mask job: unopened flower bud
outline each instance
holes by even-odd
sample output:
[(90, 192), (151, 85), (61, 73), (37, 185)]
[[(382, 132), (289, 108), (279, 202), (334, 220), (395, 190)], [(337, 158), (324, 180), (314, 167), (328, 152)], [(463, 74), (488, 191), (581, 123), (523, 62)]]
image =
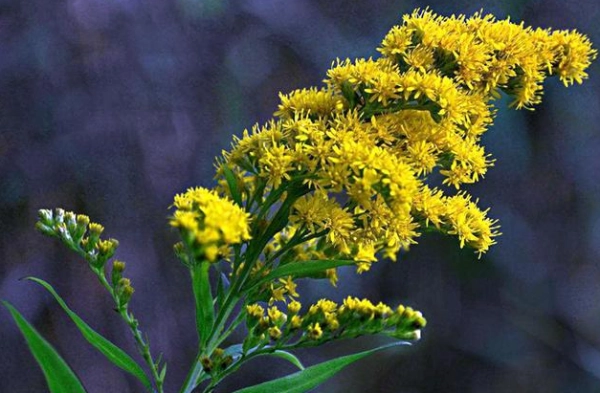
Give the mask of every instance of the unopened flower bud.
[(117, 291), (119, 299), (119, 304), (121, 307), (127, 304), (131, 298), (134, 292), (130, 279), (126, 278), (121, 278), (118, 283)]
[(99, 240), (100, 236), (104, 230), (103, 226), (97, 223), (90, 223), (88, 227), (89, 233), (87, 244), (85, 249), (89, 252), (95, 248)]
[(76, 219), (78, 226), (86, 226), (89, 224), (90, 220), (88, 216), (83, 214), (78, 214), (80, 215), (77, 215)]
[(69, 231), (71, 232), (75, 231), (77, 226), (75, 213), (69, 211), (65, 212), (64, 221)]
[(103, 259), (104, 262), (113, 256), (119, 243), (116, 239), (111, 239), (105, 240), (100, 240), (97, 245), (97, 247), (99, 254), (99, 259)]
[(64, 220), (64, 216), (65, 212), (63, 209), (59, 208), (56, 208), (54, 214), (54, 222), (58, 223), (62, 223)]
[(221, 367), (223, 370), (229, 367), (233, 362), (233, 357), (230, 355), (228, 355), (224, 357), (221, 364)]
[(204, 371), (208, 373), (211, 373), (213, 367), (213, 363), (210, 358), (209, 358), (205, 356), (201, 358), (201, 364), (203, 368)]
[(125, 262), (123, 262), (118, 260), (113, 261), (113, 262), (111, 274), (111, 280), (114, 287), (116, 287), (122, 277), (122, 272), (124, 271), (125, 267)]
[(89, 228), (90, 236), (92, 236), (99, 237), (102, 233), (104, 231), (104, 227), (100, 224), (96, 223), (91, 223), (89, 224)]
[(41, 223), (48, 226), (51, 226), (53, 222), (53, 215), (51, 210), (47, 209), (40, 209), (38, 212), (38, 217)]
[(301, 319), (303, 318), (298, 315), (293, 315), (290, 321), (290, 328), (293, 329), (299, 329), (302, 325), (303, 320)]
[(35, 228), (45, 235), (50, 236), (56, 236), (56, 234), (55, 230), (51, 227), (47, 225), (40, 221), (39, 221), (35, 223)]
[(61, 221), (55, 225), (55, 231), (59, 234), (60, 238), (67, 242), (71, 242), (73, 240), (72, 239), (65, 223)]
[(268, 329), (268, 331), (269, 335), (272, 340), (277, 340), (280, 338), (281, 338), (282, 333), (278, 326), (274, 326)]
[(89, 222), (89, 217), (81, 214), (76, 216), (76, 221), (73, 229), (70, 230), (75, 243), (80, 243), (87, 229)]
[(224, 350), (221, 348), (216, 348), (213, 352), (211, 356), (211, 358), (216, 359), (220, 359), (224, 354)]
[(297, 314), (300, 311), (301, 307), (301, 303), (297, 301), (294, 300), (288, 304), (287, 311), (288, 309), (288, 314), (293, 315)]

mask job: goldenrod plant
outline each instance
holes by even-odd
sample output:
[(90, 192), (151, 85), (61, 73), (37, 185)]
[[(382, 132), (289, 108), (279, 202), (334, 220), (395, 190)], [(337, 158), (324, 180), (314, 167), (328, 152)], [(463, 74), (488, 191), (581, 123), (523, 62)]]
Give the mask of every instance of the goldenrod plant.
[[(557, 76), (566, 87), (587, 79), (586, 70), (597, 54), (586, 37), (578, 32), (538, 29), (485, 15), (441, 17), (428, 10), (416, 10), (385, 36), (376, 59), (336, 60), (328, 72), (323, 87), (298, 90), (280, 96), (280, 104), (272, 120), (246, 131), (216, 160), (216, 188), (192, 188), (174, 198), (170, 222), (182, 239), (174, 246), (175, 254), (190, 275), (194, 296), (198, 341), (197, 354), (179, 392), (216, 392), (220, 382), (254, 357), (277, 356), (291, 362), (300, 369), (296, 373), (236, 391), (240, 393), (309, 391), (348, 365), (391, 345), (418, 340), (427, 322), (421, 313), (406, 305), (389, 305), (349, 296), (340, 303), (323, 298), (314, 304), (304, 304), (296, 288), (299, 279), (328, 280), (334, 287), (338, 280), (337, 269), (352, 265), (358, 274), (367, 272), (378, 259), (395, 260), (399, 253), (407, 251), (422, 234), (434, 230), (457, 238), (459, 247), (471, 247), (479, 256), (487, 252), (499, 234), (498, 222), (463, 187), (481, 180), (494, 162), (480, 141), (494, 120), (494, 101), (503, 94), (512, 97), (512, 107), (530, 109), (541, 101), (545, 77)], [(151, 351), (149, 341), (128, 305), (134, 292), (130, 279), (125, 277), (125, 263), (113, 258), (119, 242), (102, 237), (103, 227), (83, 215), (57, 209), (40, 211), (37, 227), (42, 233), (57, 238), (83, 258), (114, 301), (116, 310), (129, 328), (145, 366), (106, 339), (75, 314), (47, 282), (37, 278), (29, 278), (50, 292), (87, 340), (110, 361), (138, 379), (145, 391), (163, 393), (167, 363)], [(83, 385), (59, 355), (9, 303), (3, 302), (15, 320), (46, 377), (50, 392), (85, 392)], [(389, 336), (391, 344), (305, 368), (293, 350), (365, 335)], [(233, 331), (245, 332), (240, 342), (232, 342)]]

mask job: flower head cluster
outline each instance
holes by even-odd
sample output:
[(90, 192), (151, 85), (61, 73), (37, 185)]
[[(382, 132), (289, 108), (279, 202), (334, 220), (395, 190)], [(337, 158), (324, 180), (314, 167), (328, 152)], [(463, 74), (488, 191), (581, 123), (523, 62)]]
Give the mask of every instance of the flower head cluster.
[(458, 83), (460, 87), (471, 92), (496, 95), (499, 88), (514, 96), (514, 103), (518, 108), (531, 106), (541, 101), (542, 83), (547, 76), (557, 75), (566, 87), (587, 78), (586, 70), (597, 54), (588, 38), (574, 31), (553, 31), (549, 29), (536, 29), (513, 23), (509, 19), (497, 21), (493, 16), (477, 13), (470, 18), (460, 15), (447, 18), (436, 15), (428, 10), (423, 11), (417, 10), (411, 15), (404, 17), (404, 25), (393, 28), (385, 38), (379, 50), (386, 58), (393, 59), (402, 70), (415, 69), (426, 72), (436, 70)]
[(249, 216), (241, 208), (230, 201), (217, 195), (215, 191), (198, 187), (189, 189), (186, 193), (175, 195), (174, 205), (176, 210), (170, 222), (172, 226), (180, 229), (184, 240), (191, 250), (195, 250), (210, 262), (216, 261), (218, 256), (228, 255), (229, 246), (250, 239), (249, 226)]
[(272, 342), (280, 346), (294, 341), (295, 346), (309, 345), (341, 338), (350, 338), (370, 334), (383, 334), (400, 339), (411, 340), (420, 338), (420, 329), (426, 326), (426, 321), (420, 312), (401, 305), (394, 309), (382, 303), (374, 304), (366, 299), (360, 299), (348, 296), (340, 306), (331, 300), (323, 299), (310, 306), (307, 312), (301, 313), (301, 304), (297, 301), (293, 301), (288, 304), (285, 312), (279, 310), (276, 305), (266, 309), (258, 304), (251, 304), (246, 307), (248, 329), (250, 334), (246, 340), (246, 346), (266, 345)]
[[(513, 97), (516, 108), (529, 107), (540, 102), (543, 79), (557, 74), (566, 86), (587, 78), (585, 70), (596, 55), (588, 39), (580, 33), (534, 29), (479, 13), (469, 18), (462, 16), (446, 18), (418, 9), (387, 34), (380, 48), (382, 58), (337, 61), (328, 72), (324, 88), (301, 89), (280, 97), (280, 104), (273, 120), (244, 133), (224, 155), (223, 162), (236, 177), (236, 188), (247, 196), (246, 209), (253, 212), (253, 203), (259, 204), (270, 195), (286, 196), (286, 188), (300, 180), (306, 188), (294, 204), (286, 232), (307, 232), (326, 241), (306, 243), (302, 246), (313, 258), (324, 256), (356, 259), (360, 271), (367, 270), (379, 252), (394, 259), (399, 251), (412, 245), (425, 227), (431, 227), (458, 237), (461, 247), (468, 244), (480, 254), (487, 251), (498, 234), (496, 223), (464, 190), (455, 195), (442, 192), (444, 185), (458, 189), (482, 179), (493, 161), (480, 143), (481, 136), (493, 122), (494, 111), (491, 102), (501, 91)], [(442, 176), (441, 184), (436, 185), (429, 175), (436, 171)], [(231, 193), (230, 185), (221, 182), (227, 192)]]

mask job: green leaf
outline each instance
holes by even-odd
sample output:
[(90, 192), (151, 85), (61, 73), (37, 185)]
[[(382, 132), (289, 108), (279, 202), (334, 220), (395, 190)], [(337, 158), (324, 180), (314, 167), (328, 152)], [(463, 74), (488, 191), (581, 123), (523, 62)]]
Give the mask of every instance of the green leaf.
[(74, 312), (71, 310), (50, 284), (43, 280), (33, 277), (27, 277), (26, 279), (34, 282), (45, 288), (55, 299), (64, 311), (71, 319), (87, 341), (110, 361), (118, 367), (136, 377), (145, 387), (148, 391), (152, 391), (152, 384), (142, 369), (128, 354), (94, 330)]
[(263, 383), (239, 390), (233, 393), (301, 393), (306, 392), (316, 387), (330, 378), (347, 366), (359, 360), (384, 349), (401, 345), (409, 344), (405, 342), (398, 342), (355, 354), (345, 356), (327, 361), (307, 368), (285, 377)]
[(296, 366), (298, 369), (303, 370), (305, 369), (301, 362), (296, 356), (289, 352), (281, 350), (277, 350), (267, 355), (279, 357), (285, 360), (286, 360)]
[(307, 261), (295, 261), (280, 267), (277, 267), (264, 277), (252, 284), (249, 290), (254, 288), (264, 283), (272, 281), (278, 278), (290, 276), (298, 278), (308, 277), (325, 271), (329, 269), (356, 264), (356, 261), (352, 260), (309, 260)]
[(196, 309), (196, 321), (199, 338), (200, 348), (204, 347), (212, 330), (214, 322), (214, 307), (209, 278), (209, 272), (210, 264), (207, 260), (194, 264), (191, 268), (192, 283)]
[(56, 351), (14, 307), (8, 301), (2, 301), (2, 304), (8, 309), (25, 339), (31, 351), (42, 370), (45, 376), (47, 384), (51, 393), (86, 393), (85, 389), (75, 374), (60, 355)]
[(231, 170), (227, 164), (222, 165), (224, 175), (226, 180), (233, 200), (237, 205), (242, 206), (242, 199), (241, 195), (235, 175)]

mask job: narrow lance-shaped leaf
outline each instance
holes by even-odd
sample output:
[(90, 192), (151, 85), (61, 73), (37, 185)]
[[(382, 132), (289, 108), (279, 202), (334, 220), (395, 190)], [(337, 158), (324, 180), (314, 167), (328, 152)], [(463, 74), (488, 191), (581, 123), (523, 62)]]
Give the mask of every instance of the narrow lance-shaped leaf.
[(27, 277), (27, 279), (40, 285), (46, 289), (55, 299), (64, 311), (71, 319), (87, 341), (110, 361), (118, 367), (129, 373), (138, 379), (145, 387), (148, 391), (152, 391), (152, 384), (143, 370), (128, 354), (104, 337), (95, 331), (73, 311), (71, 310), (50, 284), (43, 280), (33, 277)]
[(301, 362), (296, 356), (289, 352), (281, 350), (277, 350), (273, 352), (268, 354), (269, 355), (278, 357), (288, 361), (301, 370), (304, 370), (305, 368)]
[(252, 289), (264, 283), (269, 282), (281, 277), (294, 276), (292, 277), (299, 278), (308, 277), (325, 271), (329, 269), (356, 264), (356, 261), (352, 260), (310, 260), (306, 261), (296, 261), (274, 269), (268, 274), (259, 280), (253, 283), (248, 289)]
[(8, 309), (25, 339), (32, 353), (43, 372), (50, 392), (53, 393), (86, 393), (85, 389), (80, 381), (64, 360), (57, 352), (13, 306), (8, 301), (2, 301), (3, 305)]
[(228, 185), (233, 200), (237, 205), (242, 206), (242, 199), (235, 175), (231, 170), (227, 164), (223, 164), (222, 167), (224, 176)]
[(400, 345), (407, 345), (408, 343), (404, 342), (400, 342), (383, 346), (355, 354), (345, 356), (324, 362), (307, 368), (285, 377), (263, 383), (239, 390), (233, 393), (304, 393), (316, 387), (330, 378), (347, 366), (359, 360), (384, 349)]
[(210, 263), (206, 261), (193, 264), (191, 268), (192, 283), (195, 301), (196, 311), (196, 321), (199, 338), (200, 347), (203, 348), (213, 327), (214, 319), (214, 308), (209, 277), (209, 273)]

